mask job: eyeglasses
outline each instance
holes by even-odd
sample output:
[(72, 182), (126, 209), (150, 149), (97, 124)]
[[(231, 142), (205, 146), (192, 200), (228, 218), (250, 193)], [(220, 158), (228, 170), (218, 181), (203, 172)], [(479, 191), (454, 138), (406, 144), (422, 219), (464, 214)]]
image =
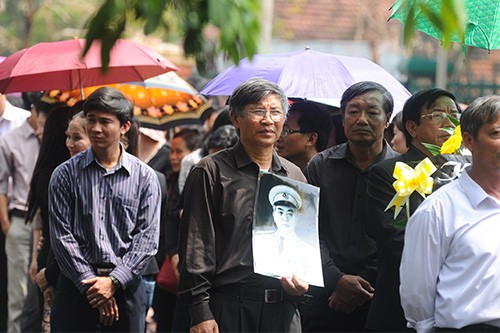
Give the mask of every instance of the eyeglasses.
[(283, 139), (287, 137), (292, 134), (297, 133), (302, 133), (302, 131), (300, 130), (287, 129), (283, 129), (281, 133), (280, 138)]
[(430, 117), (431, 121), (436, 125), (442, 125), (444, 121), (450, 117), (455, 119), (458, 120), (460, 119), (460, 113), (457, 112), (449, 113), (444, 112), (440, 111), (435, 111), (429, 114), (423, 115), (422, 114), (421, 118)]
[(269, 116), (272, 121), (277, 122), (282, 121), (284, 118), (284, 113), (280, 110), (272, 110), (268, 112), (264, 110), (252, 110), (247, 112), (247, 114), (251, 120), (259, 121), (263, 120), (266, 116)]

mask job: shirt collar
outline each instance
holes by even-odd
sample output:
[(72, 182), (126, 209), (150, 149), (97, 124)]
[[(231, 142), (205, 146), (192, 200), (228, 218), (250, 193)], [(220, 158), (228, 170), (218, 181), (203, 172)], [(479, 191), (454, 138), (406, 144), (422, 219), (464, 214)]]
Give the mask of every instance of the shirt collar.
[(470, 169), (470, 165), (462, 174), (458, 180), (465, 194), (468, 198), (472, 205), (477, 209), (480, 204), (485, 200), (490, 198), (488, 194), (468, 175)]
[[(333, 147), (331, 153), (327, 158), (334, 159), (346, 159), (352, 162), (348, 145), (348, 142)], [(393, 151), (391, 147), (387, 144), (386, 140), (383, 140), (383, 149), (377, 158), (372, 164), (376, 164), (377, 162), (399, 155)]]
[[(132, 159), (131, 155), (126, 152), (124, 147), (120, 142), (121, 153), (117, 165), (112, 170), (117, 170), (123, 167), (129, 174), (132, 168)], [(99, 165), (100, 165), (99, 161), (96, 158), (92, 148), (90, 147), (83, 153), (84, 155), (82, 159), (83, 167), (86, 168), (94, 162)]]
[[(254, 163), (252, 159), (249, 156), (241, 142), (242, 141), (238, 141), (232, 149), (235, 157), (236, 166), (238, 169), (246, 166), (250, 164)], [(281, 171), (279, 170), (285, 169), (282, 164), (280, 160), (278, 155), (274, 149), (273, 151), (273, 155), (271, 169), (274, 172)]]

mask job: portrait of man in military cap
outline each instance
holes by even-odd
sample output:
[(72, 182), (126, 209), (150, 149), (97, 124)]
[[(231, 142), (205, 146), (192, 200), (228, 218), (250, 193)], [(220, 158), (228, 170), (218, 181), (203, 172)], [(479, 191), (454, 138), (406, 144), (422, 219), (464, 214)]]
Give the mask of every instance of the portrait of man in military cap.
[(281, 179), (277, 179), (276, 175), (263, 174), (257, 198), (256, 212), (254, 220), (253, 242), (254, 268), (255, 272), (261, 274), (278, 278), (284, 276), (290, 277), (294, 274), (302, 280), (314, 285), (323, 286), (323, 282), (317, 228), (317, 193), (311, 186), (303, 183), (297, 184), (291, 182), (287, 184)]

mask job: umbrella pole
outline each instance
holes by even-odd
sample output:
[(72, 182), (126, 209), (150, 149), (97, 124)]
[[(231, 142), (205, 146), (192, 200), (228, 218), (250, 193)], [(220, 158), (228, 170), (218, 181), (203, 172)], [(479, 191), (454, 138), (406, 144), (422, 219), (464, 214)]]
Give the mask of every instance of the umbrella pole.
[(436, 64), (436, 71), (435, 86), (438, 88), (445, 89), (447, 88), (448, 74), (448, 60), (447, 62), (448, 56), (448, 51), (441, 46), (438, 49), (437, 59)]
[(84, 99), (84, 93), (83, 86), (80, 73), (80, 69), (78, 69), (78, 78), (80, 85), (81, 100), (83, 101)]

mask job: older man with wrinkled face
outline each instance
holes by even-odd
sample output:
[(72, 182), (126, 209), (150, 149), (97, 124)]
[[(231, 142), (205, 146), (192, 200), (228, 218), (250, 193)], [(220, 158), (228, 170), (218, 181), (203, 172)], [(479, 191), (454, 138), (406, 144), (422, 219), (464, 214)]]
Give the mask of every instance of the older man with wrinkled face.
[(397, 155), (383, 139), (384, 131), (388, 124), (393, 108), (393, 100), (391, 94), (378, 83), (366, 81), (354, 84), (344, 92), (341, 101), (341, 110), (344, 128), (348, 142), (328, 149), (315, 156), (304, 170), (309, 183), (320, 187), (320, 203), (319, 228), (325, 285), (324, 289), (311, 288), (310, 293), (314, 295), (314, 301), (311, 307), (302, 307), (304, 330), (313, 332), (320, 331), (363, 331), (369, 306), (369, 300), (373, 297), (376, 272), (376, 243), (365, 233), (364, 226), (367, 219), (364, 206), (368, 168), (377, 162)]
[(236, 88), (229, 102), (231, 120), (239, 132), (240, 141), (233, 147), (205, 157), (190, 172), (184, 190), (184, 210), (180, 228), (179, 245), (180, 271), (179, 294), (184, 304), (188, 307), (191, 318), (191, 332), (245, 331), (252, 332), (263, 331), (300, 332), (297, 297), (307, 291), (309, 285), (295, 277), (283, 277), (279, 280), (255, 274), (253, 268), (252, 241), (252, 222), (259, 171), (266, 171), (305, 182), (305, 178), (299, 168), (275, 153), (274, 147), (281, 133), (288, 109), (287, 99), (281, 88), (271, 82), (260, 79), (250, 79)]

